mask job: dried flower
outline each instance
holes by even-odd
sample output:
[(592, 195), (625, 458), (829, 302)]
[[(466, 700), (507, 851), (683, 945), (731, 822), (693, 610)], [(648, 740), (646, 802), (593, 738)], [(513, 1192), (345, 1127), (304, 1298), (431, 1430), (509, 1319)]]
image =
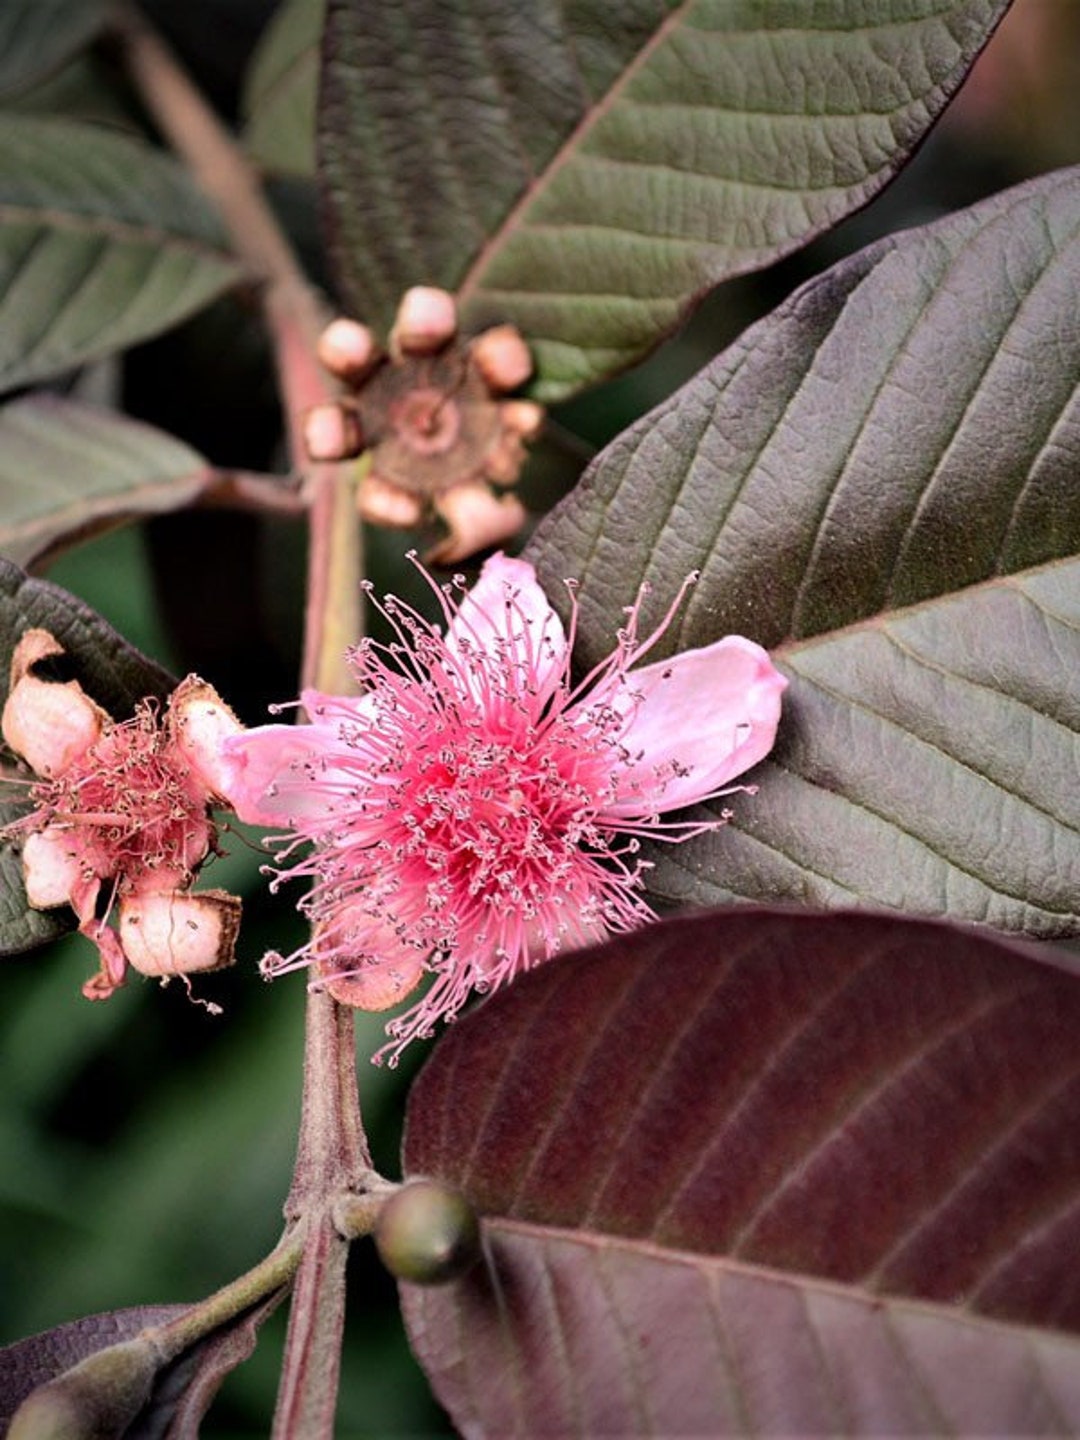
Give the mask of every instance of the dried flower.
[[(28, 790), (35, 809), (7, 830), (22, 839), (22, 865), (29, 904), (42, 910), (69, 904), (78, 917), (80, 931), (97, 945), (102, 968), (82, 989), (88, 999), (105, 999), (124, 981), (126, 965), (162, 979), (231, 965), (241, 902), (221, 890), (190, 892), (196, 873), (217, 842), (208, 806), (220, 802), (222, 739), (242, 727), (210, 685), (191, 675), (175, 689), (162, 717), (154, 701), (142, 701), (131, 719), (118, 724), (74, 681), (51, 681), (37, 672), (41, 662), (64, 654), (61, 645), (45, 630), (30, 630), (21, 638), (12, 659), (10, 692), (1, 717), (4, 741), (41, 777)], [(107, 923), (115, 907), (117, 928)]]
[(313, 921), (313, 939), (292, 956), (268, 955), (262, 965), (268, 976), (306, 965), (339, 1000), (366, 1009), (386, 1009), (414, 989), (427, 969), (436, 976), (424, 999), (389, 1026), (392, 1060), (412, 1037), (430, 1035), (435, 1020), (453, 1018), (471, 992), (490, 990), (565, 947), (581, 945), (654, 918), (643, 896), (639, 836), (676, 841), (716, 828), (724, 819), (663, 821), (659, 814), (729, 793), (729, 782), (765, 756), (773, 743), (785, 681), (760, 647), (738, 636), (634, 670), (663, 633), (676, 607), (645, 640), (637, 635), (643, 594), (629, 611), (614, 652), (577, 686), (569, 678), (571, 642), (527, 563), (497, 555), (486, 563), (476, 587), (465, 593), (460, 579), (437, 592), (447, 623), (446, 635), (392, 596), (380, 607), (398, 636), (388, 647), (365, 640), (351, 656), (363, 692), (358, 699), (304, 693), (310, 724), (257, 727), (225, 742), (226, 792), (242, 818), (292, 832), (281, 840), (275, 881), (307, 876), (314, 884), (299, 906)]
[(457, 339), (457, 309), (452, 295), (438, 288), (417, 286), (402, 297), (385, 355), (368, 327), (349, 319), (334, 320), (320, 336), (319, 355), (326, 368), (353, 390), (343, 403), (317, 406), (306, 414), (304, 432), (309, 455), (318, 460), (339, 460), (369, 449), (371, 463), (358, 488), (360, 514), (373, 523), (404, 528), (418, 526), (432, 510), (447, 524), (449, 535), (428, 554), (430, 559), (450, 565), (483, 548), (504, 543), (521, 529), (527, 514), (515, 495), (494, 493), (492, 486), (505, 490), (516, 482), (525, 459), (525, 442), (537, 436), (543, 421), (542, 407), (528, 400), (502, 398), (526, 382), (532, 371), (531, 355), (521, 335), (510, 325), (497, 326), (464, 343)]

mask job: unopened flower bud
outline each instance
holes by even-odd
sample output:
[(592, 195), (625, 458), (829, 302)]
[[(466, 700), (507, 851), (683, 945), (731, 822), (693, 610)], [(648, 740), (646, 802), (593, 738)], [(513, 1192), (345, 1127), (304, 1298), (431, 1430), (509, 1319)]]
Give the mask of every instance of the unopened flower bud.
[(99, 1440), (104, 1437), (122, 1434), (148, 1401), (160, 1359), (148, 1341), (136, 1339), (102, 1349), (31, 1393), (18, 1408), (7, 1432), (7, 1440)]
[(480, 1253), (480, 1228), (476, 1214), (469, 1202), (458, 1192), (436, 1181), (418, 1180), (404, 1184), (384, 1205), (375, 1226), (374, 1237), (379, 1255), (390, 1272), (400, 1279), (423, 1285), (443, 1284), (463, 1274), (474, 1264)]
[(472, 342), (471, 355), (473, 363), (491, 389), (498, 391), (511, 391), (523, 384), (533, 372), (533, 361), (528, 347), (520, 333), (513, 325), (501, 325), (483, 332)]
[(423, 515), (423, 503), (419, 497), (384, 479), (374, 471), (370, 471), (361, 481), (357, 491), (357, 507), (361, 518), (371, 523), (403, 528), (409, 528), (419, 524)]
[(351, 408), (335, 403), (316, 406), (307, 411), (303, 419), (303, 434), (304, 444), (310, 458), (315, 461), (331, 462), (357, 456), (363, 447), (363, 436), (358, 416)]
[(391, 354), (426, 354), (435, 352), (450, 342), (457, 331), (457, 312), (454, 297), (443, 289), (417, 285), (406, 291), (399, 305), (390, 339)]
[(502, 402), (500, 414), (504, 428), (524, 440), (531, 441), (538, 436), (544, 423), (545, 411), (542, 405), (528, 400), (515, 399)]
[(430, 558), (440, 564), (451, 565), (482, 549), (500, 546), (519, 532), (527, 518), (525, 508), (514, 495), (496, 497), (486, 486), (477, 481), (460, 485), (436, 497), (435, 506), (448, 525), (450, 534), (430, 552)]
[(322, 364), (334, 375), (347, 382), (355, 382), (361, 379), (378, 358), (379, 350), (374, 334), (367, 326), (345, 317), (333, 321), (322, 332), (317, 343), (317, 354)]

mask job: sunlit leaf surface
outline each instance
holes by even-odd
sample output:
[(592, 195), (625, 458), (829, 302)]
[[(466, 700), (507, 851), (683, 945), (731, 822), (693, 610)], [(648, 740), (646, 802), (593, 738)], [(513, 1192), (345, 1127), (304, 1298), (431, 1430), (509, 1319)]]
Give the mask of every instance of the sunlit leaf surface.
[(213, 299), (238, 277), (239, 269), (228, 253), (216, 217), (177, 162), (141, 142), (73, 121), (18, 115), (0, 119), (0, 388), (8, 389), (50, 376), (159, 333)]
[(776, 750), (753, 776), (761, 791), (735, 799), (729, 828), (678, 847), (653, 847), (651, 886), (663, 898), (709, 904), (726, 897), (887, 904), (1048, 935), (1074, 934), (1080, 924), (1080, 789), (1075, 780), (1080, 698), (1080, 496), (1075, 479), (1080, 459), (1080, 173), (1063, 171), (1001, 195), (956, 216), (870, 247), (811, 282), (600, 456), (576, 491), (541, 526), (529, 549), (553, 598), (567, 575), (580, 578), (582, 665), (609, 648), (619, 614), (645, 580), (665, 599), (691, 569), (702, 575), (664, 644), (692, 648), (734, 630), (772, 647), (792, 680)]
[(552, 400), (627, 366), (675, 326), (702, 292), (725, 278), (769, 264), (859, 207), (888, 181), (926, 132), (1006, 8), (1007, 0), (784, 0), (693, 0), (689, 3), (521, 5), (515, 0), (421, 0), (378, 8), (354, 0), (330, 0), (320, 95), (319, 152), (330, 239), (347, 302), (358, 315), (387, 328), (399, 293), (412, 283), (438, 283), (459, 292), (470, 327), (508, 318), (519, 325), (536, 348), (539, 396)]
[(63, 545), (123, 519), (179, 508), (196, 497), (213, 473), (205, 460), (193, 449), (163, 432), (117, 414), (49, 395), (26, 397), (0, 407), (0, 554), (24, 567), (38, 561)]

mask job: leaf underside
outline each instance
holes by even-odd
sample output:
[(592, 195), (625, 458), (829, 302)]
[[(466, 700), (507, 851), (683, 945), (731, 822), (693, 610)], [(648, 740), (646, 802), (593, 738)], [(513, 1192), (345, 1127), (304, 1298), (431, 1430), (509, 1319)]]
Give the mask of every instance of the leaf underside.
[(121, 415), (41, 393), (0, 406), (0, 554), (24, 567), (43, 563), (65, 545), (121, 520), (175, 509), (194, 501), (213, 473), (202, 456), (168, 434)]
[(445, 1034), (410, 1093), (404, 1169), (458, 1186), (485, 1216), (486, 1256), (463, 1281), (441, 1288), (400, 1287), (413, 1345), (455, 1423), (468, 1435), (803, 1433), (1076, 1433), (1080, 1428), (1080, 1286), (1072, 1260), (1080, 1235), (1080, 1063), (1074, 1038), (1080, 1015), (1080, 973), (1074, 960), (940, 924), (873, 915), (741, 909), (675, 920), (539, 967)]
[(134, 139), (73, 121), (20, 115), (0, 119), (0, 388), (9, 389), (53, 376), (162, 332), (214, 298), (237, 279), (240, 270), (228, 253), (216, 217), (178, 163)]
[(629, 365), (678, 324), (701, 293), (725, 278), (770, 264), (865, 203), (893, 175), (925, 134), (1004, 12), (1009, 0), (819, 0), (810, 8), (801, 0), (698, 0), (694, 3), (521, 5), (514, 0), (422, 0), (377, 8), (352, 0), (329, 0), (319, 100), (319, 167), (329, 241), (346, 302), (359, 317), (388, 328), (398, 296), (411, 283), (435, 283), (458, 291), (469, 327), (511, 319), (535, 346), (538, 398), (555, 400)]
[(245, 120), (244, 141), (250, 155), (271, 174), (310, 178), (315, 172), (315, 128), (320, 42), (325, 10), (324, 0), (286, 0), (274, 13), (256, 49), (246, 79), (243, 105)]
[(0, 98), (6, 103), (12, 96), (23, 92), (57, 69), (71, 56), (89, 42), (104, 24), (106, 13), (105, 0), (5, 0), (0, 9)]
[(575, 492), (541, 524), (527, 552), (554, 599), (568, 575), (580, 579), (580, 664), (588, 667), (611, 646), (619, 616), (645, 582), (657, 592), (657, 612), (691, 569), (702, 575), (657, 653), (699, 646), (736, 631), (772, 647), (791, 680), (775, 751), (751, 776), (760, 792), (729, 800), (736, 817), (726, 829), (677, 846), (649, 846), (651, 891), (658, 900), (708, 904), (733, 897), (829, 904), (867, 903), (978, 921), (1049, 937), (1080, 930), (1080, 800), (1076, 764), (1080, 710), (1080, 403), (1080, 171), (1063, 171), (996, 197), (956, 216), (870, 247), (811, 282), (598, 457)]

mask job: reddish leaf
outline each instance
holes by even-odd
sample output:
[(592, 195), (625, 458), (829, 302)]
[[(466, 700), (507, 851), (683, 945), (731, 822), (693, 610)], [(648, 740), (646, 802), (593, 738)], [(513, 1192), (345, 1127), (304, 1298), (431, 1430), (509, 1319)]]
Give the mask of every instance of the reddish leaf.
[(134, 1337), (147, 1326), (167, 1323), (183, 1312), (185, 1305), (135, 1306), (81, 1318), (27, 1338), (0, 1349), (0, 1426), (6, 1427), (21, 1403), (34, 1389), (59, 1375), (97, 1351)]
[(1080, 1277), (1072, 1260), (1080, 1240), (1080, 980), (1078, 962), (976, 932), (870, 914), (816, 914), (748, 909), (675, 920), (538, 969), (447, 1033), (410, 1096), (405, 1170), (455, 1183), (487, 1217), (488, 1265), (443, 1290), (402, 1289), (410, 1333), (440, 1397), (466, 1433), (712, 1433), (724, 1429), (877, 1431), (1080, 1428), (1079, 1344), (1051, 1330), (1080, 1331)]

